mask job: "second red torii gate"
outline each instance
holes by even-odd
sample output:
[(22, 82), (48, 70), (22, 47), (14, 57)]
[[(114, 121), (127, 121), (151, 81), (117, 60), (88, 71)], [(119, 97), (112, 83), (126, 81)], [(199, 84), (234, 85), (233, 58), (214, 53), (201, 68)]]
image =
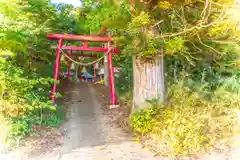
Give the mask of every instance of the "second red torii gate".
[[(77, 51), (86, 51), (103, 52), (104, 54), (108, 53), (108, 58), (109, 78), (109, 82), (111, 99), (111, 103), (112, 105), (116, 105), (116, 93), (114, 81), (114, 72), (112, 62), (112, 55), (113, 53), (117, 53), (120, 51), (116, 48), (110, 50), (110, 48), (102, 47), (90, 47), (88, 46), (88, 42), (97, 42), (105, 44), (110, 42), (112, 41), (112, 37), (106, 36), (107, 37), (99, 36), (90, 36), (82, 35), (62, 34), (48, 34), (47, 36), (48, 40), (56, 40), (58, 41), (58, 45), (56, 49), (56, 56), (54, 70), (54, 80), (57, 81), (59, 77), (61, 53), (62, 50)], [(64, 40), (77, 41), (81, 41), (83, 42), (83, 46), (67, 46), (63, 45), (64, 41)], [(51, 98), (52, 101), (54, 102), (56, 98), (55, 96), (56, 88), (56, 83), (54, 83), (52, 87)], [(69, 52), (69, 56), (75, 56), (70, 54)], [(81, 57), (81, 54), (77, 55)]]
[[(88, 57), (95, 58), (96, 60), (97, 56), (96, 55), (88, 54), (73, 54), (71, 49), (67, 55), (69, 57), (80, 57), (78, 56), (83, 57)], [(68, 61), (70, 61), (68, 58), (67, 67), (67, 73), (66, 77), (69, 78), (70, 78), (70, 71), (71, 65), (72, 63)], [(96, 78), (96, 63), (92, 64), (94, 65), (94, 78)], [(55, 47), (51, 47), (55, 49), (57, 48)]]

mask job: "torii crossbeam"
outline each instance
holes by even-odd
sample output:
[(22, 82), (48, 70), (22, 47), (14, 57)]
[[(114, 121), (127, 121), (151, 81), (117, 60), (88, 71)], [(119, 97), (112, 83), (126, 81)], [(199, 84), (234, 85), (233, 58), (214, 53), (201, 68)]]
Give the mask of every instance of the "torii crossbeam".
[[(88, 46), (88, 42), (98, 42), (104, 44), (108, 43), (112, 41), (112, 37), (106, 36), (107, 37), (101, 36), (89, 36), (83, 35), (63, 34), (47, 34), (47, 39), (50, 40), (56, 40), (58, 41), (58, 45), (56, 48), (56, 56), (54, 70), (54, 80), (57, 81), (59, 77), (60, 63), (61, 56), (61, 52), (62, 50), (75, 51), (84, 51), (103, 52), (104, 54), (108, 53), (108, 58), (109, 78), (109, 82), (111, 99), (111, 103), (112, 105), (116, 105), (116, 93), (114, 79), (114, 72), (112, 62), (112, 55), (113, 53), (117, 53), (120, 51), (116, 48), (110, 50), (110, 48), (102, 47), (90, 47)], [(83, 46), (67, 46), (63, 45), (63, 44), (65, 40), (72, 41), (79, 41), (83, 42)], [(55, 96), (56, 88), (56, 83), (54, 83), (52, 87), (51, 98), (51, 99), (54, 103), (56, 98)], [(86, 56), (86, 54), (78, 54), (77, 56)], [(75, 53), (74, 55), (70, 53), (69, 56), (75, 56), (77, 55)], [(88, 56), (90, 57), (94, 57), (96, 56), (90, 55)], [(108, 45), (103, 45), (106, 46)]]

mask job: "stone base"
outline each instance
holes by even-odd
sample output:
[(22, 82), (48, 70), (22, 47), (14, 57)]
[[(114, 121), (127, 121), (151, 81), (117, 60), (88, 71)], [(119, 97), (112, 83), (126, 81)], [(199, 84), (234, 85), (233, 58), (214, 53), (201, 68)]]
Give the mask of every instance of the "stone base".
[(107, 108), (112, 109), (120, 107), (120, 105), (111, 105)]

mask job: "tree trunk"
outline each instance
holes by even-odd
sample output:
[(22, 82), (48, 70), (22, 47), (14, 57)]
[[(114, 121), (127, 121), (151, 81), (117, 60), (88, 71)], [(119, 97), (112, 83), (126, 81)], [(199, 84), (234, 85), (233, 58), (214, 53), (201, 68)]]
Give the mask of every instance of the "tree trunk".
[[(79, 77), (79, 71), (81, 71), (80, 66), (81, 65), (77, 64), (73, 63), (74, 67), (74, 73), (73, 78), (73, 82), (77, 83), (80, 82)], [(72, 58), (76, 61), (79, 59), (76, 57)]]
[(73, 81), (77, 83), (80, 82), (79, 77), (79, 70), (80, 66), (78, 64), (74, 64), (75, 66), (74, 65), (75, 69), (74, 76), (73, 77)]
[(137, 110), (151, 106), (151, 104), (145, 101), (148, 100), (159, 100), (159, 102), (163, 102), (165, 98), (165, 92), (164, 77), (163, 58), (162, 54), (156, 57), (152, 60), (147, 61), (141, 58), (134, 56), (133, 57), (133, 104), (134, 110)]

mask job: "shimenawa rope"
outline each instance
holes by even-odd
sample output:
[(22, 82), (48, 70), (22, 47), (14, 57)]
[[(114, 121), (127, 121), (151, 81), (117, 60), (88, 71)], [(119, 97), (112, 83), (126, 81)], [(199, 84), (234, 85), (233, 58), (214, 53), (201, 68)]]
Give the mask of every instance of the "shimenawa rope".
[(104, 58), (107, 54), (110, 54), (108, 53), (112, 51), (112, 48), (109, 48), (109, 49), (106, 54), (105, 52), (104, 55), (98, 59), (94, 61), (86, 63), (82, 63), (74, 60), (67, 55), (67, 53), (65, 53), (60, 47), (60, 50), (66, 58), (67, 58), (74, 63), (79, 65), (86, 66), (91, 65), (98, 62)]

